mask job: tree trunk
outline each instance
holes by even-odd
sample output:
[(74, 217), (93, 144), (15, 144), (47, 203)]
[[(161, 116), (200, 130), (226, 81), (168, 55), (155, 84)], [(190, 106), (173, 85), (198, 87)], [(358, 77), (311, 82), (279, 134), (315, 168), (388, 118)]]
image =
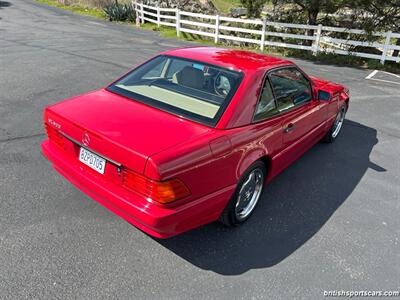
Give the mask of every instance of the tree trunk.
[[(313, 9), (308, 11), (308, 25), (317, 25), (317, 19), (319, 11), (319, 9)], [(306, 31), (306, 35), (310, 36), (314, 36), (314, 29), (309, 29)], [(312, 40), (304, 40), (304, 45), (311, 46), (312, 44)]]

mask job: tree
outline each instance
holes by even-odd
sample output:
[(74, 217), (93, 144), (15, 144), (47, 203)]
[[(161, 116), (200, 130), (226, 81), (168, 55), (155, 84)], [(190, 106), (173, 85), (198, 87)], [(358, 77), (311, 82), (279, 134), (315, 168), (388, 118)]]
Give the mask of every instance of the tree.
[[(330, 14), (334, 14), (340, 9), (346, 6), (346, 2), (350, 0), (272, 0), (273, 5), (282, 7), (287, 6), (291, 7), (291, 11), (299, 13), (302, 20), (304, 18), (308, 25), (318, 25), (318, 18), (320, 13)], [(307, 31), (307, 35), (312, 36), (315, 30), (311, 29)], [(310, 46), (312, 41), (308, 40), (304, 43)], [(282, 9), (278, 9), (278, 11), (282, 11)]]
[[(354, 0), (348, 4), (350, 8), (354, 11), (359, 26), (371, 34), (374, 31), (389, 31), (400, 32), (400, 0)], [(392, 55), (398, 57), (399, 53), (399, 50), (395, 50)], [(396, 41), (396, 45), (400, 46), (400, 38)]]
[(241, 4), (247, 9), (247, 16), (250, 18), (256, 18), (260, 17), (263, 7), (266, 1), (267, 0), (241, 0)]
[(336, 12), (341, 8), (347, 5), (346, 4), (347, 0), (272, 0), (273, 5), (286, 4), (290, 4), (300, 7), (307, 19), (309, 25), (316, 25), (317, 23), (318, 14), (322, 12), (325, 13), (332, 14)]

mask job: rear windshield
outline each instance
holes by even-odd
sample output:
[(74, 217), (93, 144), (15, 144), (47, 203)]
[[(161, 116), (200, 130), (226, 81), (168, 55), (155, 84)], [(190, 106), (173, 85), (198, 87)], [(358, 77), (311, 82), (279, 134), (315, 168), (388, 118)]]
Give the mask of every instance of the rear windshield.
[(191, 120), (205, 124), (214, 126), (218, 121), (239, 86), (242, 77), (241, 73), (196, 61), (169, 56), (161, 55), (140, 66), (128, 74), (118, 81), (109, 86), (107, 89), (115, 93), (128, 97), (132, 99)]

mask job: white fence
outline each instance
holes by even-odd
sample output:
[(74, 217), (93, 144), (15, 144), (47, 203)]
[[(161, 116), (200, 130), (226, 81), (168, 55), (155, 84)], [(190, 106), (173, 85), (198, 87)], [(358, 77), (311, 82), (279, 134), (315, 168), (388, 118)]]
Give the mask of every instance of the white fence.
[[(174, 27), (178, 37), (184, 32), (212, 38), (216, 44), (223, 40), (249, 43), (259, 45), (261, 50), (266, 46), (289, 48), (310, 51), (316, 54), (320, 51), (345, 55), (349, 55), (380, 60), (383, 65), (385, 61), (400, 62), (400, 57), (391, 56), (394, 50), (400, 50), (400, 46), (394, 44), (396, 39), (400, 38), (400, 33), (386, 32), (379, 32), (373, 33), (379, 42), (372, 42), (364, 41), (367, 34), (363, 30), (317, 25), (311, 25), (271, 22), (264, 19), (248, 19), (234, 18), (216, 15), (209, 15), (187, 12), (172, 8), (160, 8), (134, 2), (136, 12), (139, 20), (142, 24), (146, 21), (162, 26)], [(376, 54), (354, 51), (354, 46), (375, 48)], [(313, 41), (311, 46), (294, 42), (308, 40)], [(313, 30), (313, 35), (307, 35), (308, 30)], [(289, 33), (295, 28), (296, 33)], [(298, 33), (299, 29), (305, 33)], [(357, 41), (356, 37), (361, 37)]]

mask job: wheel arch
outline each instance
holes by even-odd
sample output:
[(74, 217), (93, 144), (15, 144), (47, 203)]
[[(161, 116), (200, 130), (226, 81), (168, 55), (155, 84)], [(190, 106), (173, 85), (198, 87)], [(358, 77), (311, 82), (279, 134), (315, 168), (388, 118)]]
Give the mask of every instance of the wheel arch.
[[(247, 159), (246, 168), (243, 172), (240, 177), (234, 193), (224, 209), (221, 214), (219, 220), (224, 224), (228, 226), (235, 226), (243, 222), (249, 218), (252, 212), (243, 220), (238, 222), (234, 216), (233, 218), (233, 212), (235, 200), (240, 187), (241, 182), (245, 179), (244, 175), (251, 170), (250, 168), (256, 164), (262, 164), (265, 168), (265, 172), (264, 185), (270, 172), (271, 166), (271, 160), (268, 155), (264, 153), (264, 155), (259, 156), (255, 159), (251, 160)], [(252, 158), (254, 158), (255, 153), (253, 153)], [(246, 157), (249, 158), (249, 156)]]
[(264, 149), (257, 149), (248, 154), (242, 161), (239, 165), (237, 172), (237, 177), (239, 181), (242, 176), (255, 162), (260, 161), (264, 164), (266, 172), (266, 179), (269, 178), (270, 173), (272, 164), (272, 159)]
[(346, 105), (346, 113), (349, 107), (349, 102), (350, 100), (348, 96), (344, 101)]
[(261, 157), (260, 156), (259, 160), (264, 163), (265, 167), (266, 173), (265, 179), (267, 180), (269, 178), (272, 165), (272, 160), (270, 156), (269, 155), (265, 155)]

